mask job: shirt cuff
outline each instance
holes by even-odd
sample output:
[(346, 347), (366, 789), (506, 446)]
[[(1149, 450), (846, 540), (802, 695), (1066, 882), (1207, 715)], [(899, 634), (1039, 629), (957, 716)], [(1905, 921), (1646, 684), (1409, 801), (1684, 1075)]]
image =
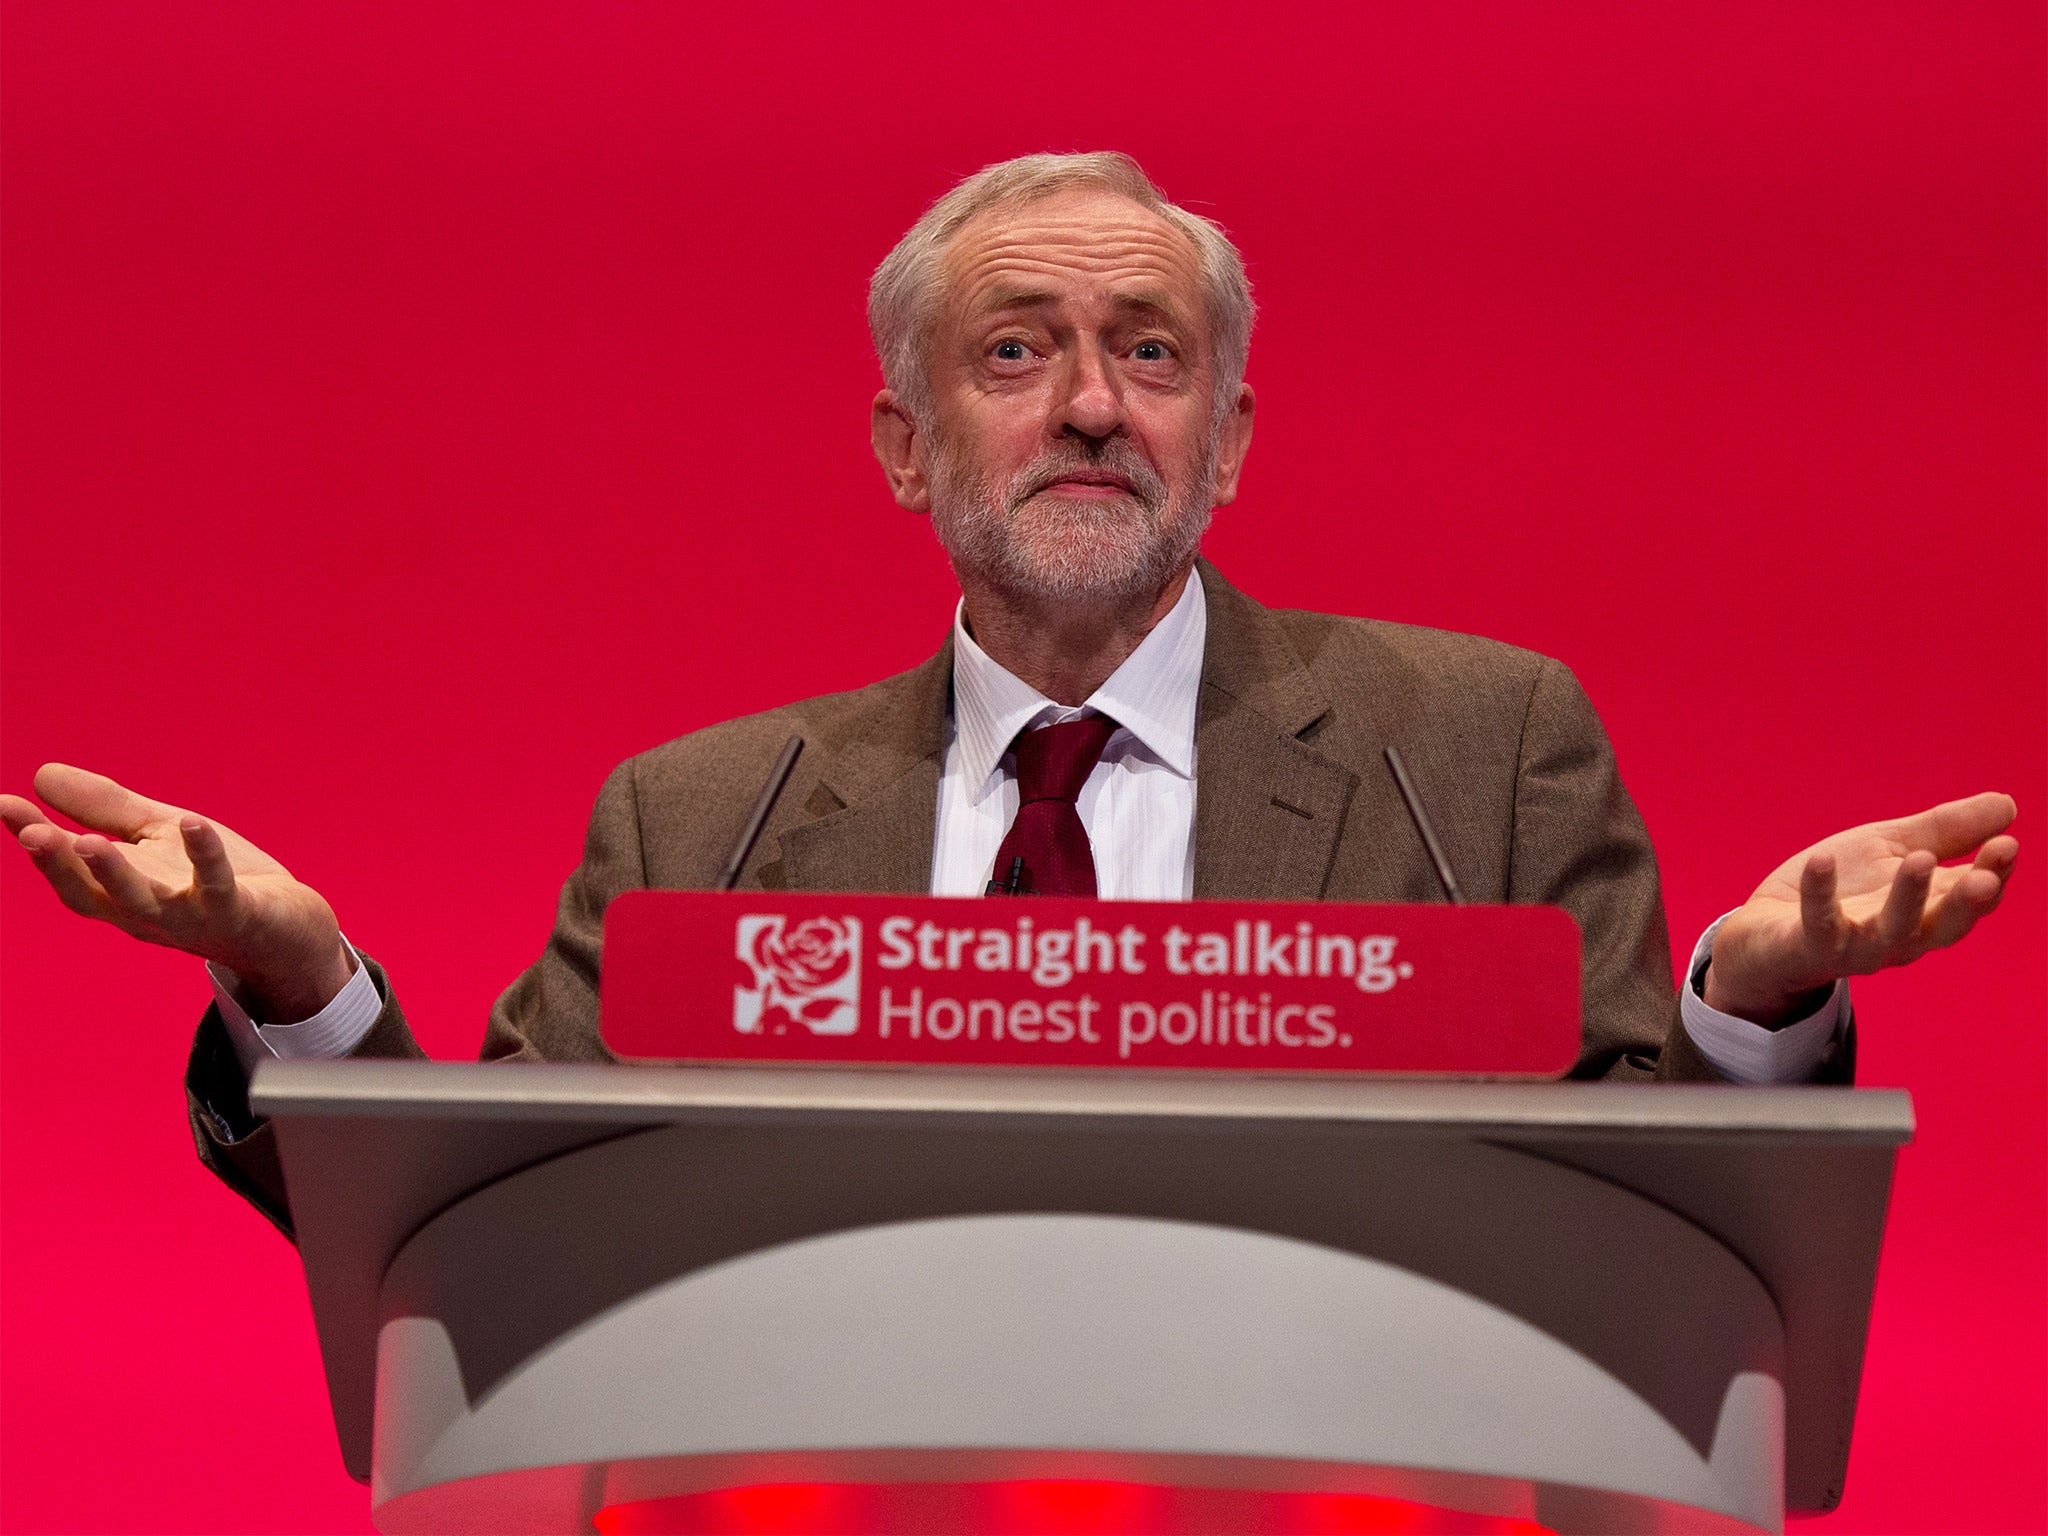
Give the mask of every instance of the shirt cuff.
[(1717, 933), (1731, 912), (1711, 925), (1697, 943), (1681, 993), (1681, 1017), (1689, 1037), (1709, 1063), (1733, 1082), (1752, 1085), (1805, 1083), (1813, 1079), (1853, 1020), (1847, 978), (1838, 980), (1819, 1007), (1806, 1017), (1774, 1029), (1710, 1008), (1703, 996), (1703, 981)]
[(246, 1078), (260, 1061), (273, 1057), (286, 1060), (337, 1059), (347, 1056), (367, 1034), (380, 1014), (384, 1002), (366, 966), (344, 937), (343, 944), (356, 968), (346, 985), (320, 1012), (296, 1024), (264, 1024), (253, 1019), (234, 995), (240, 980), (231, 970), (208, 961), (207, 970), (228, 1036)]

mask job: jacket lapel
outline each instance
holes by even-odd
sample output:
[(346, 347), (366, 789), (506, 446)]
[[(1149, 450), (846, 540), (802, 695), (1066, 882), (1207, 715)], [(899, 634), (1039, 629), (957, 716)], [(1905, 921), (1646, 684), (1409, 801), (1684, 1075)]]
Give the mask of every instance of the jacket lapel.
[(1208, 629), (1196, 732), (1195, 897), (1203, 899), (1318, 899), (1324, 894), (1347, 809), (1359, 782), (1356, 774), (1319, 752), (1303, 738), (1329, 712), (1329, 701), (1276, 621), (1260, 606), (1233, 589), (1205, 559), (1198, 567), (1208, 605)]
[(904, 685), (825, 762), (803, 809), (813, 818), (779, 834), (786, 885), (792, 890), (922, 894), (930, 889), (938, 789), (950, 703), (952, 652), (950, 636), (937, 655), (903, 679)]
[[(1277, 622), (1261, 606), (1234, 590), (1205, 559), (1197, 566), (1207, 599), (1208, 627), (1196, 729), (1195, 897), (1206, 899), (1317, 899), (1325, 893), (1339, 836), (1359, 778), (1303, 739), (1329, 711), (1329, 701)], [(929, 890), (939, 780), (950, 708), (952, 653), (950, 638), (936, 656), (909, 675), (842, 746), (813, 742), (830, 753), (799, 813), (810, 818), (779, 833), (787, 889), (917, 894)]]

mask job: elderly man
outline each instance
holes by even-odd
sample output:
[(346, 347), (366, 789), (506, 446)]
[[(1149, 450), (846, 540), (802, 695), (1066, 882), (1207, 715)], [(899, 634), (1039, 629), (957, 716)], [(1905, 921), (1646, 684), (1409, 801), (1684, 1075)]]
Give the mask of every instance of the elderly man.
[[(1029, 868), (1035, 889), (1119, 898), (1433, 899), (1436, 879), (1378, 758), (1399, 745), (1427, 790), (1453, 864), (1474, 900), (1564, 905), (1584, 932), (1584, 1040), (1576, 1076), (1844, 1082), (1852, 1055), (1845, 979), (1953, 942), (1996, 905), (2016, 855), (2010, 799), (1991, 793), (1839, 834), (1790, 859), (1704, 937), (1675, 999), (1654, 858), (1591, 707), (1557, 662), (1474, 637), (1259, 607), (1197, 557), (1212, 508), (1233, 500), (1251, 438), (1255, 396), (1243, 381), (1253, 309), (1239, 256), (1216, 226), (1169, 203), (1126, 156), (1027, 156), (970, 176), (922, 217), (874, 275), (869, 313), (887, 384), (873, 402), (873, 443), (898, 504), (932, 519), (964, 594), (950, 637), (930, 662), (897, 678), (698, 732), (626, 762), (606, 782), (547, 950), (494, 1007), (483, 1054), (509, 1060), (602, 1060), (596, 1017), (602, 914), (623, 889), (709, 886), (782, 742), (800, 732), (808, 749), (741, 881), (753, 887), (977, 894), (1001, 870)], [(223, 826), (55, 764), (36, 776), (43, 799), (92, 831), (69, 834), (22, 798), (0, 797), (0, 814), (68, 906), (209, 960), (219, 998), (201, 1023), (187, 1083), (201, 1156), (289, 1231), (269, 1136), (246, 1109), (246, 1074), (263, 1055), (418, 1054), (383, 972), (347, 945), (325, 900)]]

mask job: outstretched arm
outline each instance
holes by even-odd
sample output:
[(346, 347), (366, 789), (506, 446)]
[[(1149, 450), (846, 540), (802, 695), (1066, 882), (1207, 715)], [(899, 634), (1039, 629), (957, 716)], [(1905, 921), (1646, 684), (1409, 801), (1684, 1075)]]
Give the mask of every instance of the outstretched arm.
[[(335, 1055), (338, 1028), (353, 1053), (396, 1057), (421, 1054), (373, 961), (357, 968), (326, 901), (251, 843), (203, 816), (138, 795), (104, 776), (53, 763), (37, 772), (36, 791), (50, 807), (88, 829), (77, 834), (53, 823), (33, 802), (0, 794), (0, 818), (67, 906), (137, 937), (211, 960), (225, 999), (201, 1020), (185, 1079), (196, 1150), (203, 1162), (289, 1236), (293, 1233), (271, 1128), (251, 1115), (246, 1098), (249, 1053)], [(302, 1035), (301, 1022), (313, 1035), (282, 1048), (277, 1034)]]
[(27, 798), (0, 794), (0, 818), (67, 907), (139, 938), (200, 956), (236, 973), (248, 994), (249, 1007), (275, 1023), (292, 1023), (316, 1014), (341, 991), (355, 968), (327, 901), (253, 844), (203, 816), (136, 794), (105, 776), (60, 764), (47, 764), (36, 773), (35, 789), (43, 801), (87, 830), (75, 834), (57, 825)]
[[(2017, 813), (2011, 796), (1988, 793), (1945, 803), (1913, 816), (1855, 827), (1819, 842), (1782, 864), (1720, 928), (1705, 981), (1705, 999), (1712, 1008), (1772, 1027), (1795, 1016), (1814, 993), (1840, 979), (1910, 962), (1931, 950), (1954, 944), (1998, 904), (2016, 861), (2018, 841), (2005, 833)], [(1969, 866), (1944, 866), (1944, 862), (1975, 854)]]

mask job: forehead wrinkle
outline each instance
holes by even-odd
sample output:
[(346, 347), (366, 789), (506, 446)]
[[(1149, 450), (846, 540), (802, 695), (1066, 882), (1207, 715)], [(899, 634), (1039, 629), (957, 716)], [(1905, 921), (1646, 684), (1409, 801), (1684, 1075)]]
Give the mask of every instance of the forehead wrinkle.
[(986, 211), (954, 233), (941, 259), (956, 284), (971, 280), (979, 270), (1010, 259), (1052, 270), (1063, 268), (1093, 271), (1122, 262), (1152, 267), (1200, 281), (1201, 257), (1189, 235), (1158, 215), (1117, 195), (1059, 195)]
[[(1086, 240), (1105, 235), (1187, 244), (1189, 238), (1176, 225), (1149, 209), (1116, 195), (1073, 198), (1056, 195), (1020, 204), (1002, 205), (986, 210), (954, 232), (953, 243), (965, 242), (992, 228), (1007, 226), (1007, 232), (1017, 238)], [(1077, 202), (1085, 205), (1087, 212), (1075, 206)]]
[(1149, 309), (1184, 322), (1189, 317), (1189, 305), (1174, 298), (1177, 289), (1199, 296), (1199, 272), (1172, 259), (1163, 251), (1105, 251), (1093, 246), (1051, 253), (1036, 245), (1027, 250), (1001, 246), (976, 252), (956, 269), (950, 284), (959, 314), (978, 315), (1012, 308), (1039, 307), (1061, 302), (1076, 276), (1120, 311)]
[[(1169, 292), (1156, 284), (1156, 273), (1142, 269), (1105, 274), (1100, 283), (1090, 285), (1091, 289), (1107, 286), (1111, 291), (1100, 296), (1110, 307), (1122, 314), (1156, 314), (1175, 321), (1185, 319), (1183, 308)], [(1009, 311), (1055, 307), (1070, 297), (1050, 288), (1008, 282), (1003, 274), (997, 272), (963, 307), (969, 315), (978, 316)], [(1134, 288), (1117, 286), (1126, 282), (1140, 285)]]
[(1096, 270), (1121, 263), (1131, 263), (1157, 270), (1179, 269), (1192, 275), (1199, 271), (1199, 262), (1182, 241), (1140, 234), (1128, 239), (1119, 231), (1095, 231), (1074, 238), (1049, 240), (1031, 231), (1009, 231), (999, 239), (979, 243), (979, 249), (958, 245), (948, 255), (959, 276), (966, 276), (978, 269), (1012, 260), (1026, 266)]
[(1208, 306), (1202, 255), (1192, 238), (1170, 221), (1118, 195), (1060, 195), (988, 210), (953, 233), (940, 256), (941, 284), (933, 323), (970, 327), (1013, 308), (1047, 309), (1065, 303), (1106, 304), (1121, 322), (1150, 310), (1206, 354)]

